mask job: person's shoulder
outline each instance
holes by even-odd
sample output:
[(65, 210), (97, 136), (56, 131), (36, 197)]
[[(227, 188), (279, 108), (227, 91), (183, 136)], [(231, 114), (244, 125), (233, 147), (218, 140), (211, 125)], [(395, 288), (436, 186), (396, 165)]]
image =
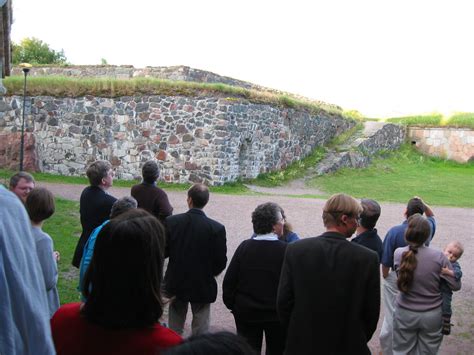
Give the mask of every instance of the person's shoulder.
[(153, 328), (153, 333), (154, 341), (155, 343), (160, 345), (161, 346), (172, 346), (180, 344), (183, 340), (182, 337), (175, 332), (171, 329), (163, 326), (159, 324), (156, 324)]
[(53, 316), (52, 321), (59, 320), (63, 319), (76, 318), (80, 316), (80, 313), (81, 303), (70, 303), (60, 306), (60, 307)]
[(393, 226), (388, 230), (387, 235), (388, 236), (392, 235), (396, 235), (407, 228), (407, 224), (406, 223), (403, 223)]
[(140, 190), (142, 185), (141, 183), (139, 184), (133, 185), (131, 188), (131, 192), (133, 192), (137, 190)]
[(40, 228), (38, 227), (32, 227), (31, 230), (37, 244), (40, 243), (52, 243), (52, 238), (45, 232)]
[(404, 246), (402, 247), (398, 247), (394, 252), (394, 256), (401, 254), (409, 249), (409, 247), (408, 246)]
[(346, 243), (346, 247), (350, 250), (350, 252), (363, 257), (371, 258), (375, 257), (378, 261), (378, 254), (373, 250), (363, 245), (356, 242), (354, 243)]

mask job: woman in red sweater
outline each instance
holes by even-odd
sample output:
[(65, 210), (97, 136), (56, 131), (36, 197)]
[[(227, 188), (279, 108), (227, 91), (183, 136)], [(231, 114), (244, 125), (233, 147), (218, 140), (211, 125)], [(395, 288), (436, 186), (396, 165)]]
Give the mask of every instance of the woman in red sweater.
[(65, 354), (159, 354), (162, 349), (181, 343), (181, 337), (171, 330), (160, 325), (158, 321), (164, 311), (160, 292), (162, 279), (165, 236), (163, 227), (155, 217), (142, 210), (132, 210), (112, 220), (104, 227), (98, 236), (92, 260), (84, 281), (84, 295), (87, 300), (84, 304), (74, 303), (64, 305), (56, 312), (51, 321), (53, 338), (58, 355)]

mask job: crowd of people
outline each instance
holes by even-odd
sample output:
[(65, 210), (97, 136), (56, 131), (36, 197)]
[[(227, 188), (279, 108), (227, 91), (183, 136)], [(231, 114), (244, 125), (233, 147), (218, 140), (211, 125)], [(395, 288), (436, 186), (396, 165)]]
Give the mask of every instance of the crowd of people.
[[(79, 269), (81, 302), (60, 305), (57, 285), (59, 252), (55, 251), (51, 237), (42, 230), (43, 223), (55, 213), (54, 195), (46, 189), (35, 187), (34, 177), (23, 171), (10, 179), (10, 190), (0, 187), (0, 354), (261, 354), (263, 346), (267, 355), (288, 354), (371, 354), (367, 344), (376, 330), (382, 299), (385, 312), (379, 341), (383, 354), (437, 354), (444, 335), (451, 333), (452, 292), (460, 289), (462, 273), (458, 260), (463, 253), (463, 245), (457, 241), (451, 241), (442, 252), (429, 246), (436, 232), (436, 221), (432, 209), (418, 196), (409, 200), (405, 212), (406, 221), (390, 229), (382, 242), (375, 226), (382, 212), (380, 205), (372, 199), (357, 200), (347, 194), (335, 194), (326, 201), (322, 213), (325, 232), (316, 237), (300, 238), (293, 229), (280, 205), (270, 202), (257, 206), (251, 215), (253, 234), (241, 242), (228, 263), (225, 226), (207, 216), (204, 210), (210, 198), (209, 188), (202, 184), (196, 183), (187, 191), (186, 200), (189, 211), (175, 215), (166, 193), (155, 184), (160, 175), (157, 163), (149, 160), (142, 167), (143, 182), (132, 187), (130, 196), (117, 199), (107, 192), (113, 184), (114, 170), (108, 161), (96, 161), (89, 166), (86, 172), (90, 185), (83, 190), (80, 199), (80, 219), (82, 230), (71, 263)], [(223, 302), (234, 318), (237, 334), (226, 332), (210, 333), (210, 310), (218, 295), (217, 276), (226, 270), (222, 285)], [(192, 313), (191, 336), (183, 340), (185, 323), (189, 305)], [(167, 305), (169, 318), (163, 319)]]

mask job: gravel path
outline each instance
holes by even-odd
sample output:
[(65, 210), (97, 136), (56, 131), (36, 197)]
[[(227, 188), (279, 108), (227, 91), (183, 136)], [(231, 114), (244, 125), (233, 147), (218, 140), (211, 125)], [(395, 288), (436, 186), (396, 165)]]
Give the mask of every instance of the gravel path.
[[(454, 324), (452, 335), (445, 337), (441, 349), (440, 354), (474, 354), (474, 276), (472, 272), (474, 268), (474, 209), (441, 207), (432, 206), (438, 225), (437, 232), (431, 246), (441, 249), (447, 242), (456, 239), (464, 243), (465, 251), (464, 255), (460, 260), (463, 271), (463, 289), (453, 295), (453, 316), (452, 320)], [(252, 211), (259, 204), (270, 201), (280, 204), (284, 209), (289, 221), (293, 224), (295, 231), (303, 238), (319, 235), (325, 230), (320, 217), (325, 200), (275, 195), (230, 195), (212, 194), (208, 205), (205, 209), (206, 215), (221, 222), (226, 226), (228, 242), (228, 258), (230, 259), (239, 243), (250, 236), (252, 232), (250, 217)], [(383, 236), (391, 226), (398, 224), (403, 220), (404, 205), (396, 203), (383, 203), (381, 216), (377, 226), (380, 235)], [(212, 307), (211, 322), (213, 330), (235, 330), (233, 317), (225, 307), (219, 294), (216, 302)], [(39, 186), (47, 187), (57, 195), (67, 199), (78, 200), (84, 186), (53, 184), (38, 182)], [(175, 213), (181, 213), (186, 211), (186, 193), (171, 191), (168, 194)], [(373, 354), (378, 354), (380, 350), (378, 342), (378, 335), (382, 321), (382, 314), (376, 333), (369, 344)], [(110, 193), (118, 198), (130, 194), (130, 188), (111, 188)], [(301, 194), (299, 188), (296, 192), (287, 188), (284, 192), (277, 190), (265, 191), (269, 193), (281, 193), (285, 195), (296, 195)], [(222, 283), (223, 273), (218, 278), (218, 285)]]

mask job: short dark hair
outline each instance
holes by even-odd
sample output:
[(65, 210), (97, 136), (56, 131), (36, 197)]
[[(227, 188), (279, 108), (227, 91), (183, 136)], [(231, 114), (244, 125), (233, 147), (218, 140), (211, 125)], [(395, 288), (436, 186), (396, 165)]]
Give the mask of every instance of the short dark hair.
[(138, 205), (137, 201), (133, 197), (127, 196), (126, 196), (117, 200), (112, 206), (110, 214), (110, 219), (114, 218), (123, 213), (131, 209), (136, 209)]
[(9, 185), (10, 189), (11, 189), (15, 188), (20, 180), (23, 179), (27, 181), (27, 182), (31, 182), (35, 183), (34, 177), (30, 174), (27, 172), (22, 171), (13, 175), (10, 179)]
[(233, 333), (224, 331), (213, 333), (206, 333), (192, 336), (184, 340), (184, 342), (176, 346), (167, 349), (160, 353), (164, 355), (220, 355), (224, 354), (229, 355), (256, 355), (257, 353), (248, 343), (243, 337)]
[(164, 226), (153, 216), (142, 209), (132, 209), (111, 220), (102, 229), (97, 238), (91, 263), (85, 275), (83, 293), (87, 300), (82, 310), (82, 314), (91, 322), (107, 328), (141, 328), (151, 326), (156, 323), (163, 313), (163, 304), (161, 296), (165, 239)]
[(142, 173), (143, 181), (149, 183), (153, 183), (158, 179), (159, 175), (159, 169), (158, 165), (155, 161), (151, 160), (145, 163), (142, 168)]
[(279, 213), (281, 214), (282, 210), (280, 206), (275, 203), (270, 202), (259, 205), (251, 214), (254, 233), (259, 234), (265, 234), (273, 232), (273, 226), (278, 223), (279, 219)]
[(89, 180), (91, 186), (97, 186), (101, 185), (102, 181), (102, 179), (106, 177), (109, 171), (112, 167), (111, 163), (107, 161), (103, 160), (97, 160), (89, 165), (88, 170), (87, 168), (86, 174)]
[(199, 183), (195, 183), (188, 191), (188, 197), (191, 198), (191, 199), (193, 203), (193, 207), (198, 208), (202, 208), (208, 203), (209, 199), (209, 191), (208, 187), (203, 184)]
[(25, 204), (28, 213), (31, 221), (35, 223), (39, 223), (47, 219), (53, 215), (55, 211), (55, 205), (54, 196), (51, 191), (50, 191), (45, 188), (34, 188), (28, 195)]
[(379, 204), (375, 200), (369, 199), (361, 199), (361, 205), (363, 209), (362, 213), (360, 215), (360, 225), (368, 230), (372, 230), (375, 226), (380, 216), (381, 212), (381, 208)]
[(406, 212), (406, 216), (407, 218), (417, 213), (422, 215), (425, 211), (425, 206), (422, 200), (418, 198), (414, 198), (410, 199), (407, 205)]

